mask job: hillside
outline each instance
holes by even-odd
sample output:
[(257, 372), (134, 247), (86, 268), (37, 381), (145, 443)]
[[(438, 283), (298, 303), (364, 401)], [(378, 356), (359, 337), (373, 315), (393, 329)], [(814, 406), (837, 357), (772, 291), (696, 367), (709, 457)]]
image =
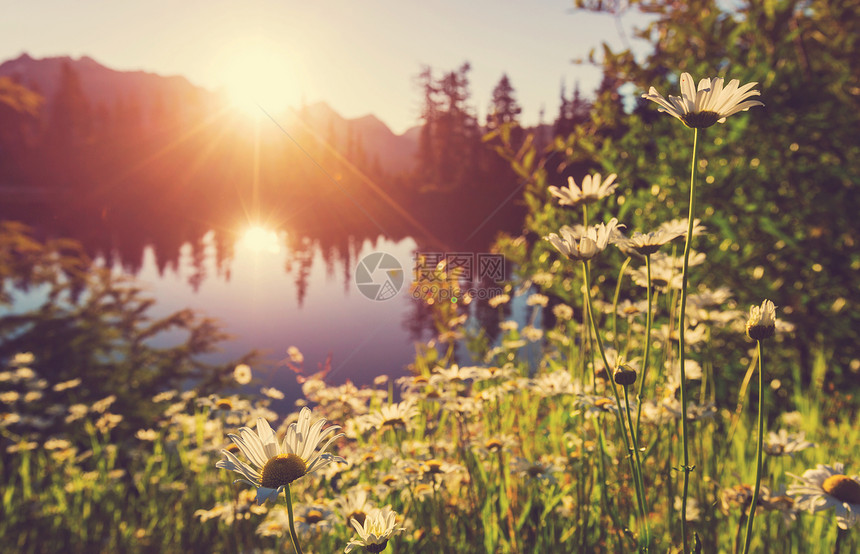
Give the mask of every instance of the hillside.
[[(51, 116), (60, 84), (63, 64), (68, 64), (78, 77), (82, 91), (93, 113), (112, 113), (131, 109), (138, 113), (144, 128), (164, 112), (185, 117), (191, 112), (211, 111), (224, 106), (220, 96), (202, 87), (195, 86), (182, 76), (164, 76), (143, 71), (120, 71), (109, 68), (86, 56), (76, 59), (66, 56), (36, 59), (23, 52), (20, 57), (0, 63), (0, 76), (7, 76), (22, 85), (40, 94), (44, 99), (41, 116), (45, 119)], [(317, 138), (331, 142), (336, 149), (346, 154), (345, 148), (360, 149), (370, 163), (377, 163), (382, 170), (390, 174), (398, 174), (412, 169), (417, 148), (417, 133), (408, 132), (403, 135), (396, 135), (381, 121), (372, 115), (347, 120), (323, 102), (295, 110), (298, 117), (309, 126)]]

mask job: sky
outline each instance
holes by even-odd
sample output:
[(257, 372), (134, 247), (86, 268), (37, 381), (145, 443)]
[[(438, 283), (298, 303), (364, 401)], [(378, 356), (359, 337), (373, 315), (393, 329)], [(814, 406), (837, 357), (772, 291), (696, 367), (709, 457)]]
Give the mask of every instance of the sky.
[[(469, 62), (472, 103), (482, 121), (493, 89), (503, 74), (507, 72), (523, 111), (522, 120), (525, 125), (537, 124), (541, 108), (545, 110), (544, 121), (551, 122), (558, 112), (560, 85), (565, 82), (569, 94), (576, 80), (587, 95), (599, 84), (599, 69), (571, 62), (606, 42), (619, 49), (623, 42), (612, 17), (573, 10), (573, 0), (445, 0), (417, 2), (402, 0), (204, 0), (150, 0), (146, 2), (103, 0), (32, 0), (28, 2), (0, 0), (0, 60), (5, 61), (26, 52), (36, 58), (61, 55), (88, 56), (116, 70), (142, 70), (163, 75), (183, 75), (196, 85), (224, 92), (240, 101), (251, 101), (273, 111), (323, 101), (348, 119), (373, 113), (398, 134), (418, 123), (422, 96), (415, 79), (423, 66), (430, 65), (438, 75)], [(624, 27), (642, 23), (642, 17), (631, 13), (623, 18)]]

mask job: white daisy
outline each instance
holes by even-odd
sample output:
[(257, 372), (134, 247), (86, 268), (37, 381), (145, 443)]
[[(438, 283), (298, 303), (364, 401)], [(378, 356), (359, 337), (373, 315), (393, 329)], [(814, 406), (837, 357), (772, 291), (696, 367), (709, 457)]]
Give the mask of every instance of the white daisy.
[(386, 547), (389, 540), (394, 534), (406, 529), (402, 527), (397, 527), (396, 513), (387, 506), (381, 509), (372, 509), (367, 515), (362, 525), (354, 519), (349, 520), (359, 535), (359, 539), (351, 539), (345, 548), (345, 552), (349, 553), (356, 547), (363, 547), (367, 552), (376, 553), (382, 552)]
[(778, 433), (771, 431), (768, 434), (764, 449), (767, 454), (773, 456), (780, 456), (787, 455), (793, 457), (795, 453), (815, 446), (813, 442), (805, 441), (805, 432), (794, 433), (790, 433), (785, 429), (780, 429)]
[(746, 330), (749, 337), (758, 341), (771, 337), (775, 333), (776, 312), (776, 308), (773, 302), (769, 300), (763, 300), (761, 307), (755, 306), (751, 306), (750, 311), (750, 316), (746, 325)]
[(227, 458), (216, 463), (216, 467), (241, 473), (245, 478), (235, 480), (247, 483), (257, 488), (257, 501), (260, 505), (269, 499), (275, 499), (285, 487), (298, 478), (315, 471), (329, 464), (333, 461), (346, 462), (343, 458), (324, 452), (331, 443), (344, 435), (341, 433), (333, 436), (319, 449), (325, 437), (341, 427), (335, 425), (322, 429), (327, 420), (321, 417), (311, 424), (311, 409), (302, 408), (297, 422), (290, 424), (283, 440), (279, 443), (269, 423), (263, 418), (258, 419), (256, 432), (247, 427), (241, 427), (238, 436), (232, 434), (227, 435), (251, 463), (253, 467), (241, 461), (233, 454), (226, 449), (221, 452)]
[(686, 230), (679, 232), (675, 230), (668, 230), (661, 227), (654, 231), (648, 233), (634, 232), (632, 236), (628, 238), (626, 237), (617, 241), (617, 246), (623, 251), (631, 250), (643, 256), (652, 254), (658, 251), (660, 247), (686, 234)]
[(757, 96), (761, 93), (754, 89), (756, 82), (749, 83), (741, 87), (736, 79), (730, 81), (727, 86), (723, 88), (723, 78), (704, 78), (698, 83), (698, 88), (694, 88), (694, 81), (690, 73), (683, 73), (680, 78), (681, 97), (669, 96), (667, 101), (654, 87), (650, 87), (649, 94), (643, 94), (642, 98), (652, 101), (660, 105), (659, 111), (667, 113), (678, 119), (691, 128), (707, 128), (718, 122), (723, 123), (727, 117), (755, 106), (765, 105), (757, 100), (747, 100), (753, 96)]
[(801, 477), (787, 473), (797, 481), (788, 488), (787, 495), (793, 497), (796, 510), (806, 510), (813, 513), (834, 508), (838, 527), (842, 529), (848, 529), (860, 524), (860, 476), (856, 475), (850, 476), (844, 474), (844, 465), (840, 463), (835, 463), (831, 466), (818, 463), (816, 469), (806, 470)]
[(234, 379), (237, 384), (244, 385), (248, 384), (252, 379), (252, 372), (250, 367), (246, 364), (238, 364), (234, 369)]
[(593, 203), (612, 194), (619, 185), (613, 181), (618, 177), (615, 173), (609, 175), (606, 179), (602, 181), (600, 172), (593, 175), (587, 175), (583, 180), (581, 188), (577, 185), (572, 177), (568, 177), (568, 187), (561, 187), (552, 186), (548, 187), (548, 191), (554, 196), (559, 198), (559, 204), (573, 206)]
[(387, 427), (393, 429), (399, 428), (405, 429), (409, 428), (412, 419), (420, 414), (418, 409), (411, 401), (407, 400), (396, 404), (382, 405), (379, 410), (363, 416), (359, 420), (360, 425), (364, 430), (373, 429), (381, 430)]
[(608, 224), (600, 224), (590, 227), (579, 233), (575, 232), (570, 226), (564, 226), (560, 230), (561, 237), (553, 232), (543, 238), (549, 242), (560, 252), (572, 260), (588, 260), (604, 250), (614, 237), (617, 229), (624, 226), (618, 224), (617, 218), (612, 218)]

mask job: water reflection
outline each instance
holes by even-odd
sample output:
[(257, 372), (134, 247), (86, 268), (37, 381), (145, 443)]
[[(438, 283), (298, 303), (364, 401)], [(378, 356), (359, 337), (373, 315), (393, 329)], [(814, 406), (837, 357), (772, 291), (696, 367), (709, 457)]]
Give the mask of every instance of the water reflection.
[[(357, 383), (369, 383), (378, 374), (400, 375), (414, 354), (413, 340), (427, 335), (421, 328), (405, 329), (403, 324), (412, 318), (415, 308), (413, 299), (404, 291), (386, 302), (370, 301), (352, 286), (342, 286), (341, 280), (349, 280), (357, 260), (372, 252), (383, 251), (394, 255), (404, 268), (410, 268), (417, 243), (412, 239), (392, 240), (381, 237), (352, 242), (346, 258), (336, 259), (313, 242), (292, 239), (285, 233), (278, 234), (259, 228), (238, 237), (233, 250), (229, 274), (220, 271), (215, 233), (207, 233), (197, 245), (187, 244), (181, 248), (178, 264), (165, 272), (159, 266), (154, 248), (147, 246), (137, 277), (158, 301), (153, 310), (158, 317), (188, 306), (220, 320), (233, 339), (224, 343), (221, 357), (232, 358), (254, 348), (263, 350), (270, 363), (254, 370), (260, 385), (278, 387), (294, 399), (299, 396), (294, 374), (281, 362), (290, 346), (296, 346), (304, 355), (306, 371), (313, 372), (331, 356), (331, 368), (328, 379), (336, 383), (349, 379)], [(283, 269), (292, 266), (292, 279)], [(298, 251), (285, 245), (300, 243)]]

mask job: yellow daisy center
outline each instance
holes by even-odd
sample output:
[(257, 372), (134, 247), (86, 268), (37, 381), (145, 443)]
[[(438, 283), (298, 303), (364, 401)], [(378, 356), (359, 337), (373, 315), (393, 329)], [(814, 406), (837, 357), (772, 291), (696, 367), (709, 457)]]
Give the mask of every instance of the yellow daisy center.
[(534, 464), (527, 468), (526, 472), (529, 476), (534, 478), (539, 476), (544, 473), (544, 469), (541, 465)]
[(396, 427), (406, 427), (405, 423), (403, 419), (399, 417), (394, 417), (384, 421), (383, 426), (389, 426), (393, 428)]
[(233, 405), (231, 401), (227, 399), (222, 399), (217, 402), (216, 407), (219, 410), (223, 410), (228, 411), (233, 409)]
[(439, 461), (434, 459), (432, 460), (428, 460), (425, 464), (425, 473), (432, 474), (436, 474), (441, 473), (442, 463)]
[(502, 449), (503, 445), (499, 439), (490, 439), (485, 442), (485, 448), (492, 452), (497, 452)]
[(841, 502), (846, 502), (852, 504), (860, 504), (860, 483), (843, 474), (829, 476), (822, 484), (822, 489), (828, 494), (832, 496)]
[(262, 473), (261, 484), (263, 487), (276, 489), (282, 486), (287, 485), (307, 472), (307, 466), (304, 460), (299, 456), (295, 454), (282, 454), (269, 459), (263, 468)]
[(357, 521), (361, 525), (363, 526), (366, 519), (366, 515), (363, 511), (359, 510), (355, 510), (348, 515), (347, 519), (348, 521), (353, 519)]
[(318, 523), (324, 519), (321, 511), (313, 509), (310, 509), (307, 513), (304, 519), (306, 523), (310, 524), (314, 524)]

